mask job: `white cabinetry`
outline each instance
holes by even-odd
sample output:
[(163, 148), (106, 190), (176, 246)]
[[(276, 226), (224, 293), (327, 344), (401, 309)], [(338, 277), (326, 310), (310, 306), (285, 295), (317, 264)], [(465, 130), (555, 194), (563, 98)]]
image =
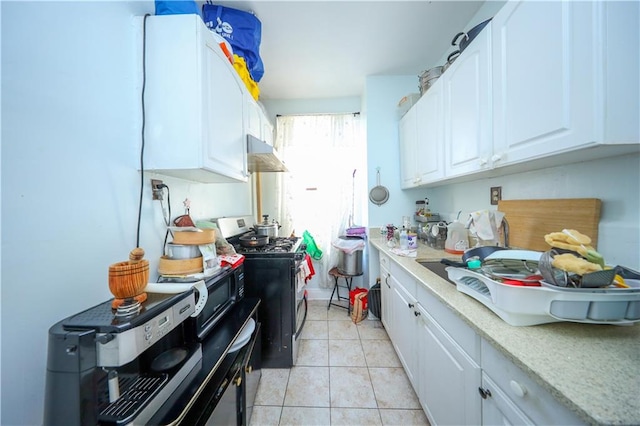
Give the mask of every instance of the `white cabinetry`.
[[(497, 166), (516, 163), (604, 143), (638, 143), (638, 3), (621, 4), (616, 2), (539, 2), (521, 1), (507, 3), (493, 19), (493, 76), (495, 156)], [(608, 126), (605, 120), (620, 114), (629, 117), (627, 121), (616, 120), (615, 127)], [(628, 56), (635, 56), (635, 65), (626, 63)]]
[(482, 424), (557, 424), (570, 425), (583, 424), (584, 422), (568, 409), (557, 402), (549, 392), (542, 388), (489, 343), (483, 339), (481, 345), (483, 377), (482, 382)]
[(381, 321), (385, 328), (390, 338), (393, 339), (393, 335), (391, 327), (392, 321), (390, 320), (392, 312), (391, 309), (391, 299), (392, 295), (391, 284), (391, 275), (389, 271), (389, 258), (380, 252), (380, 267), (381, 289)]
[(146, 92), (145, 99), (147, 121), (145, 151), (145, 169), (172, 176), (201, 182), (243, 182), (248, 180), (245, 122), (246, 88), (214, 39), (198, 15), (165, 15), (148, 17), (147, 26)]
[(418, 290), (418, 303), (416, 310), (419, 319), (417, 335), (418, 345), (418, 396), (431, 424), (480, 425), (481, 405), (478, 389), (481, 382), (481, 372), (479, 364), (479, 337), (466, 325), (419, 285)]
[(401, 120), (399, 129), (401, 160), (401, 188), (412, 188), (438, 180), (444, 175), (443, 158), (444, 141), (443, 136), (443, 94), (442, 85), (437, 83), (428, 89), (412, 109), (408, 111)]
[(391, 305), (392, 334), (393, 336), (392, 343), (410, 381), (415, 388), (417, 388), (417, 343), (416, 339), (417, 323), (414, 312), (417, 302), (415, 298), (416, 282), (410, 275), (393, 263), (391, 266)]
[(492, 151), (492, 140), (490, 82), (491, 84), (490, 55), (491, 23), (489, 23), (467, 47), (458, 58), (440, 78), (444, 87), (444, 115), (445, 177), (450, 178), (467, 174), (489, 168)]
[(252, 135), (272, 146), (274, 137), (273, 132), (273, 126), (266, 115), (262, 107), (249, 95), (247, 102), (247, 133)]

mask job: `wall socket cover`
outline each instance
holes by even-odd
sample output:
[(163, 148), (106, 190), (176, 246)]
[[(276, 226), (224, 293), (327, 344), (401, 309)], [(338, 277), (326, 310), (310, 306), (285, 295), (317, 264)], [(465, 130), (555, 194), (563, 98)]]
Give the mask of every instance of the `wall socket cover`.
[(490, 190), (490, 201), (491, 205), (498, 205), (498, 200), (499, 202), (502, 198), (501, 193), (502, 188), (500, 187), (491, 187)]

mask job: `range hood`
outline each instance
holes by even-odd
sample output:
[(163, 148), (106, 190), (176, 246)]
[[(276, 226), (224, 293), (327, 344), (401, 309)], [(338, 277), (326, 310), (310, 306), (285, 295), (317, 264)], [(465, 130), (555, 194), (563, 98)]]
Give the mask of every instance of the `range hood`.
[(288, 172), (288, 170), (280, 158), (274, 147), (259, 139), (251, 135), (247, 135), (248, 163), (248, 168), (249, 172)]

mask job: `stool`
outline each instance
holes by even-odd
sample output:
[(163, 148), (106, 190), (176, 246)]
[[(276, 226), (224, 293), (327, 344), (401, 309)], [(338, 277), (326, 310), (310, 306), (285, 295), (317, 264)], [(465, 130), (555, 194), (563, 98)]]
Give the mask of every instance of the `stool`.
[[(350, 305), (349, 294), (351, 290), (352, 282), (354, 276), (359, 276), (363, 274), (351, 275), (340, 273), (337, 267), (333, 267), (328, 273), (330, 275), (334, 277), (335, 282), (333, 290), (327, 308), (328, 311), (331, 305), (347, 309), (347, 312), (350, 317)], [(337, 296), (338, 302), (341, 300), (347, 300), (347, 306), (332, 302), (335, 293)], [(348, 289), (347, 297), (341, 297), (339, 290), (340, 287)], [(339, 281), (340, 277), (345, 279), (346, 286), (340, 286)]]

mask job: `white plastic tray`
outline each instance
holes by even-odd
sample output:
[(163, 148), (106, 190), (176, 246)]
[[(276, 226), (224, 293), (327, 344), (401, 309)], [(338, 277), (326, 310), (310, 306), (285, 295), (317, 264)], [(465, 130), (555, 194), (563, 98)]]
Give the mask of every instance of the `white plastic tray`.
[(447, 267), (446, 270), (450, 279), (456, 283), (457, 289), (482, 303), (510, 325), (525, 326), (564, 321), (599, 324), (630, 324), (640, 321), (640, 289), (635, 288), (618, 290), (614, 292), (572, 291), (565, 289), (556, 289), (549, 286), (516, 286), (500, 283), (480, 274), (464, 268)]

